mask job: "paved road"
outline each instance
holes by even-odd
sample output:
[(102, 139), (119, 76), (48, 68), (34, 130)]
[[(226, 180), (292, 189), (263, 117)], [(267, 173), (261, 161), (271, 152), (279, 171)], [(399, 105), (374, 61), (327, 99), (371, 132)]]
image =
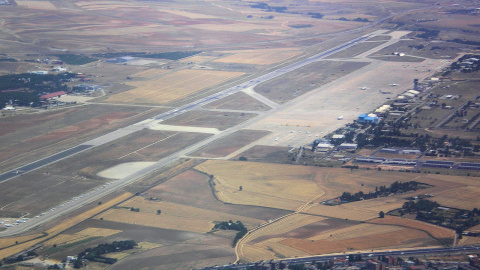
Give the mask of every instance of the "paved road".
[[(480, 246), (463, 246), (461, 247), (447, 247), (431, 248), (415, 249), (401, 250), (391, 251), (369, 252), (363, 252), (342, 254), (332, 255), (323, 255), (298, 258), (283, 259), (281, 260), (290, 264), (299, 264), (310, 263), (313, 261), (317, 262), (321, 262), (328, 261), (333, 259), (348, 258), (347, 256), (352, 255), (360, 255), (363, 257), (369, 257), (376, 258), (383, 255), (387, 256), (416, 256), (430, 254), (457, 253), (478, 253), (480, 249)], [(249, 263), (247, 264), (243, 264), (218, 266), (203, 268), (204, 270), (217, 269), (244, 269), (256, 265), (253, 263)], [(275, 261), (279, 262), (280, 260)]]
[[(254, 87), (259, 84), (280, 76), (292, 71), (320, 60), (337, 52), (352, 46), (369, 38), (373, 34), (367, 34), (338, 46), (295, 63), (291, 64), (268, 73), (249, 81), (234, 86), (222, 91), (200, 99), (185, 105), (132, 125), (107, 134), (67, 150), (16, 169), (1, 175), (0, 181), (8, 181), (15, 178), (20, 174), (24, 174), (74, 155), (78, 153), (110, 142), (144, 128), (148, 128), (151, 123), (165, 120), (190, 111), (198, 109), (202, 106), (243, 90)], [(177, 152), (167, 157), (160, 160), (154, 164), (122, 179), (110, 182), (106, 185), (74, 198), (41, 214), (4, 231), (0, 232), (0, 237), (18, 234), (22, 233), (53, 219), (79, 208), (137, 180), (151, 173), (159, 170), (171, 164), (180, 158), (198, 149), (211, 143), (216, 140), (227, 136), (239, 130), (276, 112), (279, 106), (241, 124), (214, 135), (205, 140)]]

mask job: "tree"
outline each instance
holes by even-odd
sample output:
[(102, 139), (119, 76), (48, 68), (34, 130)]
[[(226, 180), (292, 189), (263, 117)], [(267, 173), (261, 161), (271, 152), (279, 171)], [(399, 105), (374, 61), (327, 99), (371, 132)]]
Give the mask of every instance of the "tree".
[(239, 159), (239, 161), (247, 161), (247, 158), (243, 156), (242, 155)]
[(156, 211), (157, 215), (160, 215), (161, 214), (161, 210), (160, 209)]
[(383, 211), (380, 211), (379, 214), (379, 218), (384, 218), (385, 214)]
[(242, 191), (243, 189), (243, 187), (241, 186), (239, 186), (239, 191)]
[(78, 259), (73, 262), (73, 267), (76, 269), (78, 269), (82, 267), (83, 265), (81, 260)]

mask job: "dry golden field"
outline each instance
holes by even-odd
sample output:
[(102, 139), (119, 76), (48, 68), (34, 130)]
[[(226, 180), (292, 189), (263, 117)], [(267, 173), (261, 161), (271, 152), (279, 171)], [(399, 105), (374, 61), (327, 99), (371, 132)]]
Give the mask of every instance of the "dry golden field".
[(158, 10), (163, 12), (181, 16), (186, 17), (192, 19), (210, 19), (219, 18), (215, 16), (198, 13), (195, 13), (177, 9), (158, 9)]
[(16, 237), (4, 238), (0, 238), (0, 248), (3, 248), (14, 245), (16, 242), (20, 243), (32, 240), (33, 239), (39, 237), (40, 237), (44, 234), (34, 234), (32, 235), (20, 236)]
[(92, 217), (105, 210), (125, 200), (134, 194), (127, 192), (117, 197), (94, 208), (80, 214), (64, 222), (63, 222), (56, 226), (46, 231), (50, 235), (55, 235), (87, 219)]
[(268, 248), (266, 249), (262, 247), (254, 245), (250, 245), (246, 244), (243, 248), (242, 253), (240, 257), (242, 261), (252, 262), (264, 260), (272, 259), (276, 258), (275, 253), (269, 250)]
[(16, 0), (15, 2), (21, 7), (26, 7), (31, 9), (48, 10), (56, 10), (57, 8), (49, 1), (32, 1)]
[(132, 75), (131, 77), (136, 77), (144, 79), (151, 79), (163, 74), (167, 72), (167, 70), (163, 69), (152, 68), (144, 71), (139, 72)]
[(293, 48), (283, 48), (281, 49), (271, 49), (255, 50), (233, 51), (225, 51), (222, 53), (227, 53), (232, 55), (223, 57), (219, 59), (214, 60), (214, 62), (229, 63), (255, 64), (258, 65), (268, 65), (283, 61), (287, 59), (291, 58), (300, 54), (301, 52), (300, 50)]
[(405, 229), (399, 226), (389, 225), (376, 225), (363, 223), (332, 231), (328, 231), (314, 236), (307, 239), (314, 241), (324, 240), (333, 241), (340, 241), (350, 239), (378, 234), (389, 233)]
[[(255, 261), (269, 259), (276, 259), (284, 257), (304, 256), (314, 254), (319, 254), (341, 252), (355, 250), (364, 250), (380, 248), (385, 248), (416, 247), (428, 245), (435, 245), (440, 244), (426, 233), (420, 230), (392, 225), (359, 224), (339, 229), (332, 227), (328, 230), (315, 234), (315, 231), (310, 232), (314, 236), (306, 237), (305, 230), (296, 231), (300, 234), (295, 234), (295, 230), (289, 232), (285, 234), (275, 235), (264, 235), (261, 231), (271, 226), (277, 226), (276, 222), (247, 235), (242, 244), (238, 249), (240, 258), (245, 261)], [(302, 224), (299, 229), (305, 229), (307, 224)]]
[(330, 217), (341, 218), (347, 218), (351, 220), (363, 221), (378, 217), (379, 212), (382, 211), (386, 212), (402, 207), (404, 200), (400, 198), (396, 197), (382, 197), (384, 198), (379, 198), (355, 202), (334, 206), (323, 205), (319, 204), (312, 207), (307, 211), (307, 213)]
[[(269, 250), (274, 252), (276, 257), (281, 257), (299, 257), (306, 256), (310, 255), (310, 254), (304, 251), (285, 245), (281, 243), (286, 238), (271, 238), (269, 239), (264, 241), (254, 245), (254, 246), (262, 248), (266, 250)], [(248, 247), (247, 249), (247, 255), (248, 253)]]
[[(323, 192), (317, 185), (313, 179), (315, 175), (311, 172), (316, 168), (311, 167), (299, 166), (293, 167), (288, 165), (222, 161), (208, 161), (196, 167), (196, 168), (214, 176), (216, 196), (221, 200), (228, 203), (272, 207), (289, 210), (293, 210), (307, 202), (319, 194)], [(241, 185), (243, 190), (238, 190)]]
[[(357, 170), (352, 171), (340, 168), (324, 168), (293, 165), (228, 161), (211, 160), (200, 165), (196, 168), (215, 176), (217, 196), (226, 202), (241, 204), (258, 205), (292, 210), (315, 197), (322, 201), (340, 196), (344, 192), (354, 192), (362, 191), (367, 193), (375, 190), (375, 186), (388, 185), (395, 181), (408, 181), (412, 179), (412, 174), (397, 174), (392, 177), (392, 172)], [(358, 202), (358, 207), (355, 207), (357, 203), (342, 205), (341, 209), (359, 217), (363, 220), (376, 217), (381, 208), (389, 209), (398, 205), (397, 199), (383, 198), (379, 207), (370, 201)], [(335, 214), (335, 208), (320, 205), (313, 207), (321, 210), (330, 211), (337, 216), (344, 217), (341, 213)], [(328, 216), (329, 215), (311, 210), (316, 214)], [(362, 213), (357, 213), (358, 209), (365, 207)], [(370, 217), (364, 217), (364, 213), (371, 213)], [(239, 191), (239, 186), (242, 186), (242, 191)]]
[(457, 241), (457, 245), (473, 245), (480, 244), (480, 239), (479, 237), (463, 236), (462, 239), (458, 240)]
[[(132, 193), (127, 192), (117, 197), (94, 208), (89, 210), (69, 219), (46, 231), (47, 236), (32, 240), (18, 245), (0, 250), (0, 259), (11, 256), (36, 244), (42, 241), (47, 240), (58, 235), (60, 233), (87, 219), (92, 217), (97, 214), (111, 207), (132, 196)], [(2, 241), (8, 241), (7, 238)]]
[[(335, 243), (336, 242), (345, 244), (354, 242), (356, 238), (368, 238), (372, 236), (376, 236), (399, 231), (405, 231), (405, 229), (397, 226), (372, 226), (372, 224), (360, 224), (356, 225), (336, 230), (328, 231), (321, 233), (309, 238), (297, 237), (289, 237), (288, 234), (269, 238), (263, 236), (261, 241), (255, 240), (249, 242), (244, 245), (241, 250), (243, 260), (250, 261), (258, 257), (253, 253), (262, 249), (264, 251), (259, 253), (264, 255), (272, 252), (275, 254), (273, 258), (305, 256), (312, 254), (310, 249), (301, 249), (297, 246), (290, 243), (295, 239), (313, 243), (317, 242), (330, 243)], [(330, 249), (325, 248), (326, 253), (338, 252), (341, 244)], [(302, 227), (309, 224), (304, 223), (298, 227)]]
[(353, 250), (362, 250), (384, 248), (392, 248), (411, 247), (429, 245), (435, 242), (427, 234), (421, 231), (413, 229), (402, 229), (394, 231), (381, 233), (383, 232), (363, 236), (359, 234), (357, 237), (337, 241), (323, 240), (314, 241), (302, 239), (286, 239), (280, 242), (283, 244), (306, 252), (312, 254), (319, 254), (341, 252)]
[(164, 76), (147, 81), (127, 82), (130, 86), (135, 87), (135, 89), (116, 94), (106, 99), (107, 102), (161, 104), (163, 104), (186, 97), (206, 88), (214, 86), (245, 74), (240, 72), (215, 71), (199, 70), (182, 70), (177, 72), (171, 73)]
[[(213, 227), (216, 222), (232, 220), (234, 221), (241, 220), (244, 225), (248, 228), (252, 228), (261, 224), (264, 221), (231, 214), (227, 214), (194, 207), (169, 202), (148, 200), (142, 197), (135, 197), (119, 206), (122, 208), (112, 209), (107, 211), (96, 217), (98, 219), (103, 218), (103, 220), (161, 228), (196, 232), (203, 233), (209, 232)], [(129, 211), (131, 207), (140, 209), (140, 212)], [(160, 216), (155, 212), (161, 210)]]
[(447, 238), (452, 238), (453, 240), (454, 234), (453, 230), (438, 226), (423, 222), (415, 220), (408, 219), (391, 216), (385, 216), (385, 218), (379, 218), (372, 220), (368, 221), (368, 223), (376, 224), (380, 224), (395, 225), (414, 229), (424, 231), (431, 235), (433, 237), (438, 239)]
[(209, 61), (214, 59), (218, 57), (211, 56), (207, 56), (203, 55), (199, 54), (201, 55), (196, 55), (189, 57), (178, 60), (180, 62), (189, 63), (193, 62), (194, 63), (201, 63)]
[(301, 214), (294, 214), (289, 216), (275, 222), (270, 225), (264, 227), (253, 232), (246, 238), (246, 242), (255, 241), (255, 239), (266, 236), (272, 236), (285, 234), (291, 231), (319, 221), (325, 220), (325, 218), (320, 217)]
[(90, 227), (74, 234), (61, 234), (49, 240), (44, 243), (45, 246), (53, 246), (54, 244), (59, 245), (64, 245), (80, 241), (81, 240), (93, 237), (105, 237), (116, 234), (122, 232), (121, 230), (117, 230), (104, 228), (98, 228)]
[[(429, 174), (419, 174), (370, 170), (351, 170), (340, 168), (327, 168), (309, 167), (294, 165), (284, 165), (261, 163), (247, 163), (235, 161), (216, 161), (210, 160), (197, 168), (215, 176), (217, 196), (227, 202), (239, 204), (252, 204), (294, 210), (293, 204), (307, 201), (315, 196), (320, 196), (319, 201), (335, 198), (345, 192), (355, 193), (361, 191), (366, 193), (374, 191), (376, 186), (389, 185), (395, 181), (405, 182), (413, 180), (432, 185), (433, 187), (398, 196), (355, 202), (334, 207), (319, 205), (312, 207), (308, 213), (343, 218), (347, 217), (354, 220), (366, 220), (377, 217), (379, 211), (386, 212), (401, 207), (406, 197), (427, 193), (435, 196), (431, 199), (445, 206), (469, 210), (480, 207), (480, 182), (478, 178), (472, 177)], [(240, 186), (244, 187), (242, 191), (238, 190)]]

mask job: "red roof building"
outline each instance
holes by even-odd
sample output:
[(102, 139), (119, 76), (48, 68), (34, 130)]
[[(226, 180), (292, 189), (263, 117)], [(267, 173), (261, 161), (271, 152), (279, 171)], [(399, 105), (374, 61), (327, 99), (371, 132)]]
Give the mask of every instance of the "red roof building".
[(56, 92), (40, 96), (40, 100), (44, 100), (51, 99), (56, 97), (60, 97), (60, 96), (68, 94), (64, 91), (58, 91), (60, 92)]

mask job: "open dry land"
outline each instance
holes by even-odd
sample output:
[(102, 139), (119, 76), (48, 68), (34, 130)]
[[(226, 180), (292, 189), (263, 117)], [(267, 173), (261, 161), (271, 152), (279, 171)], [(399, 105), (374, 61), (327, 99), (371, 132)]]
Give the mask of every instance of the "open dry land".
[(212, 158), (224, 157), (256, 141), (262, 137), (267, 135), (271, 132), (266, 131), (248, 130), (240, 130), (232, 134), (210, 144), (206, 146), (191, 154), (192, 156)]
[(284, 103), (332, 81), (363, 67), (369, 63), (357, 62), (327, 61), (320, 61), (288, 73), (282, 76), (261, 84), (255, 87), (254, 90), (259, 93), (278, 103)]
[(257, 115), (258, 114), (252, 113), (229, 112), (225, 112), (209, 111), (202, 110), (198, 111), (193, 111), (187, 112), (161, 122), (162, 124), (171, 125), (188, 126), (199, 127), (216, 128), (220, 130), (224, 130), (244, 122)]
[[(110, 143), (76, 155), (68, 159), (49, 165), (38, 170), (18, 177), (14, 181), (1, 183), (1, 205), (5, 208), (1, 210), (13, 212), (36, 214), (80, 194), (97, 186), (104, 184), (106, 180), (96, 175), (102, 171), (122, 163), (141, 161), (156, 161), (187, 146), (206, 138), (210, 134), (154, 131), (144, 129)], [(51, 191), (56, 194), (53, 198)], [(31, 179), (36, 179), (32, 183)]]
[[(232, 220), (236, 221), (241, 220), (249, 229), (257, 226), (265, 221), (240, 216), (232, 214), (221, 213), (196, 207), (162, 201), (154, 201), (147, 198), (139, 197), (135, 197), (113, 209), (101, 214), (96, 217), (105, 220), (116, 222), (169, 229), (202, 233), (206, 233), (211, 231), (216, 222)], [(131, 211), (131, 208), (138, 208), (140, 212)], [(161, 214), (157, 214), (157, 210), (161, 210)]]
[(270, 109), (268, 106), (257, 100), (242, 92), (239, 92), (211, 103), (207, 104), (204, 108), (209, 109), (223, 109), (236, 110), (257, 111), (265, 111)]
[[(375, 186), (386, 185), (395, 181), (408, 181), (413, 180), (434, 186), (427, 189), (421, 189), (411, 193), (398, 196), (373, 199), (334, 206), (320, 205), (312, 207), (309, 211), (318, 215), (338, 217), (347, 216), (340, 213), (344, 211), (352, 214), (351, 218), (355, 220), (357, 215), (363, 221), (377, 216), (379, 211), (387, 211), (401, 207), (406, 197), (427, 193), (435, 194), (432, 199), (444, 206), (470, 210), (480, 204), (479, 183), (475, 177), (470, 177), (378, 171), (368, 170), (351, 170), (340, 168), (324, 168), (247, 162), (210, 160), (196, 167), (214, 176), (215, 188), (218, 197), (231, 203), (242, 204), (251, 204), (284, 209), (293, 209), (301, 203), (320, 195), (317, 200), (322, 201), (340, 196), (344, 192), (354, 193), (360, 191), (367, 193), (375, 190)], [(238, 186), (243, 186), (242, 190), (238, 191)], [(467, 200), (459, 198), (468, 198)]]
[[(138, 242), (146, 241), (156, 246), (146, 251), (136, 251), (113, 266), (121, 268), (133, 265), (146, 267), (159, 266), (171, 269), (183, 269), (184, 265), (190, 265), (197, 263), (208, 265), (226, 261), (231, 262), (235, 259), (234, 251), (231, 245), (233, 234), (218, 232), (203, 234), (210, 231), (216, 222), (232, 220), (240, 220), (250, 229), (271, 219), (288, 213), (287, 211), (251, 206), (233, 205), (225, 204), (215, 198), (209, 183), (210, 176), (194, 170), (188, 170), (147, 191), (143, 192), (141, 196), (136, 196), (122, 204), (101, 214), (66, 231), (56, 239), (48, 241), (50, 246), (54, 241), (65, 243), (57, 245), (57, 249), (48, 249), (44, 252), (54, 258), (62, 259), (62, 257), (82, 251), (87, 246), (92, 246), (102, 243), (129, 239), (133, 239)], [(130, 211), (130, 207), (139, 208), (139, 212)], [(159, 215), (156, 210), (162, 210)]]
[(287, 163), (291, 162), (292, 158), (289, 154), (290, 147), (260, 145), (256, 145), (243, 152), (233, 158), (233, 159), (237, 160), (242, 156), (246, 158), (250, 161), (258, 162), (275, 163)]
[(286, 239), (281, 242), (282, 244), (313, 254), (318, 254), (338, 252), (342, 252), (350, 250), (363, 250), (385, 248), (402, 248), (423, 246), (436, 245), (440, 244), (425, 233), (417, 230), (409, 229), (404, 229), (391, 232), (381, 232), (371, 235), (364, 235), (358, 234), (354, 237), (342, 240), (334, 241), (325, 240), (311, 241), (300, 239)]
[(387, 41), (372, 41), (368, 40), (370, 41), (365, 41), (357, 44), (353, 46), (341, 51), (327, 57), (327, 59), (346, 58), (352, 58), (370, 50), (376, 47), (385, 43)]
[[(383, 219), (377, 218), (380, 211), (387, 212), (401, 207), (407, 197), (428, 193), (435, 194), (432, 199), (448, 207), (468, 209), (480, 204), (473, 196), (478, 196), (478, 181), (473, 177), (455, 177), (442, 175), (420, 174), (366, 170), (351, 170), (339, 168), (325, 168), (245, 162), (211, 160), (197, 166), (198, 169), (212, 175), (216, 196), (222, 201), (235, 204), (264, 206), (291, 210), (304, 211), (312, 216), (295, 214), (272, 222), (249, 234), (241, 243), (239, 248), (242, 260), (249, 261), (270, 258), (292, 257), (304, 253), (314, 254), (383, 248), (416, 247), (452, 243), (454, 234), (452, 230), (414, 220), (388, 216)], [(323, 200), (341, 195), (344, 192), (373, 191), (375, 186), (388, 185), (387, 182), (413, 180), (435, 186), (407, 194), (390, 197), (379, 198), (333, 206), (318, 204)], [(308, 225), (337, 219), (340, 223), (347, 222), (342, 227), (327, 225), (320, 230)], [(288, 224), (298, 224), (296, 228), (284, 227)], [(295, 222), (288, 222), (291, 218), (301, 218)], [(356, 225), (360, 221), (371, 223)], [(374, 230), (370, 230), (371, 226), (380, 226)]]
[(230, 55), (214, 60), (214, 62), (229, 63), (253, 64), (258, 65), (269, 65), (284, 61), (297, 55), (301, 53), (297, 48), (283, 48), (279, 49), (266, 49), (256, 50), (234, 51), (223, 51), (219, 53), (229, 54)]
[(5, 171), (14, 167), (34, 161), (46, 155), (55, 153), (60, 150), (64, 150), (77, 145), (79, 143), (139, 120), (139, 117), (147, 116), (151, 113), (159, 113), (163, 110), (139, 107), (110, 106), (92, 105), (80, 106), (67, 109), (62, 109), (30, 115), (25, 114), (13, 117), (0, 118), (0, 124), (2, 127), (0, 130), (0, 161), (1, 167), (0, 171)]
[(129, 82), (128, 85), (134, 87), (134, 89), (114, 95), (105, 100), (106, 102), (119, 103), (154, 104), (164, 104), (190, 96), (200, 91), (241, 76), (243, 73), (236, 72), (197, 70), (183, 70), (167, 74), (163, 76), (146, 81)]
[[(0, 258), (5, 258), (11, 256), (31, 247), (36, 244), (54, 237), (66, 230), (82, 222), (115, 205), (132, 196), (132, 194), (127, 192), (108, 201), (101, 205), (97, 206), (78, 215), (71, 217), (67, 219), (47, 230), (43, 233), (38, 235), (33, 235), (26, 238), (23, 242), (19, 241), (18, 237), (4, 239), (5, 243), (9, 243), (7, 239), (11, 239), (19, 243), (11, 246), (7, 246), (3, 248), (0, 248)], [(93, 233), (91, 228), (87, 232)]]

